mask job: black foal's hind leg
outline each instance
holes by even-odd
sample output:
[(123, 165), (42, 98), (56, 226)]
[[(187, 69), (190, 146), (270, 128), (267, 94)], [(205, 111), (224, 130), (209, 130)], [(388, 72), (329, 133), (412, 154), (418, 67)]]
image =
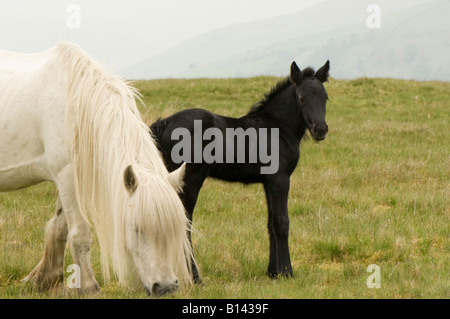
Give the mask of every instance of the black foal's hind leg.
[(191, 187), (188, 184), (187, 187), (183, 188), (184, 192), (180, 196), (185, 206), (186, 211), (186, 215), (190, 223), (188, 231), (188, 239), (192, 249), (193, 255), (193, 259), (191, 259), (191, 268), (192, 276), (194, 283), (201, 283), (201, 279), (194, 259), (194, 255), (192, 242), (191, 235), (191, 230), (193, 211), (198, 194), (199, 187), (195, 195)]
[(267, 272), (270, 277), (276, 277), (281, 274), (290, 277), (293, 273), (290, 258), (288, 242), (289, 230), (289, 221), (287, 205), (289, 189), (289, 176), (280, 175), (282, 176), (273, 176), (266, 182), (264, 186), (268, 200), (269, 214), (269, 220), (268, 224), (269, 228), (270, 241), (271, 241), (269, 266)]
[[(185, 183), (183, 188), (183, 192), (179, 195), (182, 201), (185, 208), (187, 217), (190, 223), (192, 225), (193, 213), (195, 207), (199, 192), (202, 186), (204, 181), (208, 175), (209, 169), (208, 167), (192, 164), (188, 164), (186, 168), (185, 178), (184, 179)], [(191, 260), (192, 277), (195, 283), (202, 283), (195, 261)], [(191, 225), (189, 226), (188, 235), (188, 239), (191, 246), (193, 248), (191, 237)]]

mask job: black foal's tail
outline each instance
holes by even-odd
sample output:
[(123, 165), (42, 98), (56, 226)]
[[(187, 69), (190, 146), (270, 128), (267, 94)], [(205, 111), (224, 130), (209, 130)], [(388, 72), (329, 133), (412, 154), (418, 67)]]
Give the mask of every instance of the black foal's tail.
[(150, 132), (153, 136), (155, 140), (159, 141), (162, 137), (163, 133), (166, 128), (168, 124), (168, 122), (167, 121), (160, 118), (150, 126)]
[(168, 122), (167, 121), (160, 118), (157, 121), (150, 125), (150, 133), (153, 137), (159, 149), (160, 142), (163, 134), (163, 133), (166, 128), (168, 124)]

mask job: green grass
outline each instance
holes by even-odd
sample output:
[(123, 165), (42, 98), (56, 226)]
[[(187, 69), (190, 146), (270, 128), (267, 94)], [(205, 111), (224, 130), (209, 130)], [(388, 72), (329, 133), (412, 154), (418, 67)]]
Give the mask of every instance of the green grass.
[[(195, 232), (193, 236), (195, 251), (204, 284), (182, 289), (166, 298), (449, 298), (449, 186), (450, 176), (449, 119), (450, 83), (363, 78), (349, 81), (332, 79), (326, 85), (330, 100), (327, 106), (327, 120), (330, 130), (326, 141), (317, 144), (310, 139), (301, 144), (301, 158), (292, 178), (289, 200), (290, 230), (289, 242), (294, 275), (292, 279), (271, 280), (265, 276), (269, 250), (266, 205), (262, 187), (258, 185), (227, 184), (216, 180), (207, 180), (200, 194), (194, 217)], [(46, 183), (22, 191), (0, 194), (0, 298), (45, 298), (54, 296), (39, 293), (29, 284), (19, 282), (37, 264), (42, 254), (45, 222), (52, 216), (57, 193), (53, 185)], [(201, 107), (227, 116), (241, 116), (279, 80), (271, 76), (243, 79), (215, 79), (138, 81), (134, 83), (142, 94), (145, 105), (142, 110), (148, 123), (160, 116), (164, 117), (184, 108)], [(93, 266), (103, 290), (96, 298), (146, 298), (144, 291), (119, 288), (117, 283), (103, 284), (97, 244), (93, 248)], [(367, 266), (377, 264), (381, 269), (381, 289), (369, 289), (366, 284)], [(70, 253), (65, 262), (70, 263)]]

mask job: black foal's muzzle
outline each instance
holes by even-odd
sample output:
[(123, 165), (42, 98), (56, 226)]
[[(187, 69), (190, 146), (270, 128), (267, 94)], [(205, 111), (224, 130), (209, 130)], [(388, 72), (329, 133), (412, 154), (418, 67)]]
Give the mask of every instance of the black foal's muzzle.
[(316, 141), (319, 141), (324, 140), (328, 132), (328, 125), (325, 123), (320, 123), (318, 124), (312, 124), (310, 128), (310, 130), (311, 134)]

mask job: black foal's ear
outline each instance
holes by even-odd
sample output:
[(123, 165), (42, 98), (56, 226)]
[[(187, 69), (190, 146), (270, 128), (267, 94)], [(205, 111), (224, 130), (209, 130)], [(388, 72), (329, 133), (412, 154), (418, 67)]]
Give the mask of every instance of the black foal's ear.
[(290, 76), (290, 81), (295, 84), (299, 84), (301, 81), (303, 77), (303, 75), (301, 71), (298, 67), (294, 60), (291, 65)]
[(130, 165), (125, 169), (124, 174), (124, 181), (125, 187), (130, 194), (131, 196), (136, 190), (138, 185), (135, 174), (134, 173), (131, 165)]
[(329, 60), (327, 60), (327, 62), (316, 72), (315, 77), (319, 79), (321, 82), (325, 82), (328, 81), (330, 65)]

